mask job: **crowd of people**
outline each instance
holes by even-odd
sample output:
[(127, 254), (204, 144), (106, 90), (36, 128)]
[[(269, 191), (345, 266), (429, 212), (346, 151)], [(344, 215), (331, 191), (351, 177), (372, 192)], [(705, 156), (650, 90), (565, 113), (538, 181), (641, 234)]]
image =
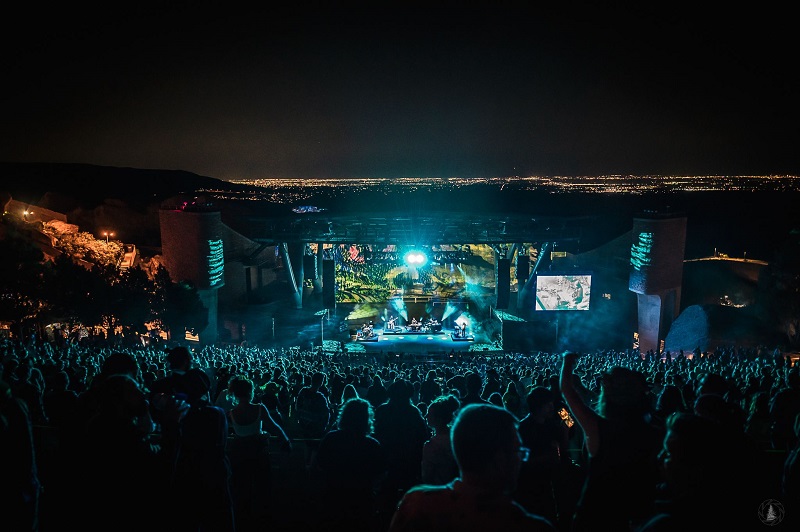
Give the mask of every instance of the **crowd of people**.
[[(12, 530), (123, 530), (252, 531), (289, 529), (301, 522), (315, 529), (384, 532), (436, 530), (669, 531), (695, 526), (717, 528), (800, 524), (800, 363), (779, 349), (721, 347), (711, 352), (660, 353), (619, 350), (473, 354), (455, 359), (415, 361), (363, 353), (328, 353), (243, 346), (111, 346), (1, 340), (0, 435), (2, 522)], [(288, 475), (276, 476), (276, 459), (287, 455), (299, 458), (292, 476), (303, 489), (291, 507), (275, 503)]]

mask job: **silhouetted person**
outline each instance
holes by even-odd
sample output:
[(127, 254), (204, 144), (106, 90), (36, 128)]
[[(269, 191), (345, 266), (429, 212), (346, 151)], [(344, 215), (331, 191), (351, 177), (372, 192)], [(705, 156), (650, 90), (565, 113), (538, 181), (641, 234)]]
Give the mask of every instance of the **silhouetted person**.
[(32, 424), (27, 405), (24, 401), (13, 396), (10, 385), (0, 379), (0, 455), (3, 463), (0, 467), (0, 499), (3, 509), (0, 513), (0, 523), (9, 530), (17, 530), (29, 532), (39, 531), (39, 502), (41, 490), (34, 444)]
[(322, 484), (321, 528), (325, 530), (345, 530), (355, 532), (369, 532), (376, 530), (377, 522), (376, 493), (387, 470), (387, 458), (380, 443), (372, 436), (374, 415), (373, 408), (367, 400), (356, 397), (346, 401), (340, 410), (335, 429), (328, 432), (322, 439), (311, 467), (312, 478), (318, 478)]
[(523, 410), (523, 401), (518, 391), (517, 384), (515, 381), (511, 380), (507, 384), (502, 396), (503, 406), (513, 414), (519, 418), (521, 418), (523, 412), (527, 412), (527, 408)]
[(30, 418), (33, 425), (48, 425), (49, 421), (45, 410), (43, 401), (44, 395), (44, 383), (39, 381), (36, 377), (41, 377), (41, 373), (39, 369), (34, 367), (32, 361), (25, 359), (16, 366), (15, 373), (16, 378), (12, 385), (13, 395), (17, 398), (25, 401), (28, 408)]
[(48, 415), (48, 420), (50, 425), (57, 428), (64, 426), (64, 424), (73, 422), (77, 407), (78, 395), (75, 391), (69, 388), (70, 380), (68, 374), (64, 371), (53, 372), (49, 380), (49, 388), (45, 392), (43, 399), (44, 408)]
[(177, 446), (179, 408), (174, 404), (168, 411), (157, 447), (150, 438), (154, 427), (144, 392), (137, 381), (125, 374), (114, 374), (104, 379), (99, 391), (97, 412), (89, 421), (80, 452), (74, 458), (80, 465), (80, 474), (76, 474), (76, 495), (72, 501), (74, 514), (68, 522), (85, 530), (106, 531), (110, 529), (143, 530), (152, 528), (154, 516), (166, 516), (165, 510), (173, 505), (169, 497), (174, 497), (171, 481)]
[(797, 529), (800, 524), (800, 415), (796, 416), (794, 429), (795, 433), (798, 438), (798, 442), (792, 450), (788, 453), (782, 466), (781, 475), (781, 491), (782, 499), (786, 505), (787, 515), (787, 529)]
[(260, 401), (265, 407), (275, 422), (283, 428), (289, 416), (285, 417), (283, 413), (283, 406), (280, 397), (280, 388), (279, 384), (271, 380), (263, 385), (261, 388)]
[(730, 384), (726, 378), (719, 374), (714, 372), (706, 372), (698, 377), (695, 384), (695, 397), (704, 394), (716, 394), (723, 397), (727, 394), (730, 389)]
[(421, 475), (421, 482), (427, 484), (446, 484), (458, 476), (458, 467), (453, 456), (450, 431), (456, 413), (461, 406), (459, 401), (452, 393), (435, 398), (427, 407), (426, 420), (433, 433), (432, 437), (424, 444), (423, 449)]
[(437, 374), (436, 370), (432, 369), (426, 373), (426, 377), (420, 384), (419, 397), (421, 402), (423, 402), (428, 405), (436, 398), (442, 394), (442, 389), (441, 385), (437, 380)]
[[(502, 384), (500, 381), (500, 376), (497, 370), (493, 367), (489, 367), (486, 371), (486, 381), (483, 387), (482, 396), (483, 397), (488, 399), (494, 393), (498, 393), (502, 398), (502, 394), (506, 391), (502, 388)], [(499, 406), (503, 406), (501, 403)]]
[(666, 384), (662, 388), (656, 398), (654, 409), (650, 420), (661, 429), (665, 429), (666, 420), (673, 412), (687, 412), (690, 410), (684, 400), (682, 390), (677, 385)]
[(79, 394), (76, 410), (77, 419), (76, 424), (80, 430), (84, 430), (89, 419), (98, 412), (102, 395), (103, 387), (107, 379), (116, 375), (124, 375), (129, 377), (141, 387), (141, 383), (139, 379), (140, 369), (134, 356), (125, 352), (112, 352), (103, 360), (100, 372), (92, 378), (88, 388)]
[(637, 528), (636, 532), (684, 532), (690, 530), (747, 530), (763, 526), (758, 517), (759, 504), (769, 495), (748, 489), (747, 484), (753, 480), (746, 472), (752, 456), (741, 452), (735, 435), (731, 435), (728, 428), (722, 427), (719, 422), (690, 413), (676, 412), (666, 419), (666, 432), (659, 457), (663, 474), (664, 484), (654, 507), (656, 514)]
[(188, 369), (182, 379), (189, 407), (181, 422), (181, 431), (174, 475), (173, 492), (177, 514), (172, 530), (192, 532), (207, 530), (230, 532), (236, 530), (230, 486), (231, 467), (227, 455), (228, 426), (225, 411), (210, 402), (211, 383), (207, 374), (199, 368)]
[(397, 378), (388, 388), (388, 401), (375, 409), (374, 436), (381, 444), (389, 460), (387, 474), (381, 486), (379, 497), (379, 504), (383, 519), (387, 523), (397, 503), (404, 492), (420, 481), (423, 446), (430, 436), (430, 431), (422, 414), (416, 405), (412, 403), (413, 385), (405, 379)]
[(661, 446), (662, 432), (652, 425), (646, 417), (652, 408), (648, 385), (643, 374), (617, 365), (603, 374), (597, 412), (583, 400), (574, 385), (574, 370), (580, 355), (569, 351), (562, 354), (560, 386), (565, 401), (584, 434), (588, 457), (588, 470), (572, 523), (573, 532), (593, 530), (628, 530), (650, 514), (659, 477), (657, 456)]
[[(69, 451), (72, 440), (76, 439), (77, 421), (78, 394), (69, 388), (69, 375), (64, 371), (53, 372), (49, 379), (50, 387), (44, 396), (44, 406), (48, 414), (49, 425), (53, 428), (51, 434), (55, 443), (43, 453), (42, 461), (47, 472), (46, 483), (47, 488), (43, 496), (43, 501), (49, 509), (59, 509), (48, 513), (48, 517), (61, 514), (60, 505), (69, 499), (69, 492), (74, 489), (70, 482), (69, 465), (75, 458)], [(42, 524), (46, 527), (51, 526), (50, 522)]]
[(746, 408), (747, 411), (744, 426), (745, 433), (764, 451), (772, 449), (772, 419), (769, 413), (770, 396), (767, 392), (759, 390), (748, 396)]
[(568, 452), (568, 428), (556, 412), (551, 390), (540, 385), (532, 388), (526, 398), (528, 415), (520, 421), (519, 430), (523, 445), (530, 449), (530, 457), (522, 467), (515, 499), (529, 511), (543, 516), (557, 524), (562, 518), (567, 522), (571, 515), (560, 516), (558, 512), (566, 510), (557, 504), (556, 491), (562, 487), (557, 485), (562, 468), (562, 463), (570, 460)]
[(296, 408), (299, 427), (303, 436), (306, 440), (306, 467), (310, 465), (319, 442), (326, 432), (330, 422), (332, 409), (328, 397), (323, 391), (327, 377), (323, 372), (317, 372), (312, 375), (310, 384), (300, 389), (296, 399)]
[(488, 401), (482, 397), (484, 386), (483, 379), (478, 372), (470, 371), (465, 376), (464, 384), (466, 393), (460, 398), (462, 405), (474, 403), (488, 404)]
[(270, 435), (281, 441), (283, 450), (291, 451), (292, 443), (283, 429), (274, 419), (264, 404), (255, 402), (254, 383), (249, 377), (239, 375), (231, 378), (229, 382), (229, 392), (233, 399), (234, 406), (227, 415), (232, 434), (229, 445), (229, 454), (232, 470), (231, 485), (238, 531), (256, 530), (269, 526), (274, 510), (271, 499), (272, 495), (272, 467), (270, 453)]
[(388, 394), (382, 378), (377, 374), (373, 376), (371, 384), (368, 389), (366, 397), (373, 407), (376, 408), (385, 402), (388, 398)]
[(460, 408), (451, 430), (453, 452), (459, 468), (459, 477), (451, 482), (442, 486), (418, 485), (407, 491), (402, 498), (391, 520), (389, 532), (432, 532), (437, 531), (482, 532), (496, 530), (505, 532), (528, 531), (556, 531), (555, 526), (545, 518), (530, 513), (510, 497), (515, 490), (521, 465), (526, 457), (527, 448), (522, 450), (517, 418), (506, 409), (488, 404), (471, 404)]
[(800, 366), (796, 365), (785, 373), (784, 384), (772, 397), (770, 403), (770, 416), (772, 420), (772, 448), (789, 452), (798, 444), (798, 437), (794, 429), (795, 419), (800, 413)]
[(168, 372), (165, 376), (155, 380), (150, 389), (150, 396), (160, 393), (164, 393), (169, 395), (173, 395), (186, 392), (183, 382), (183, 376), (192, 368), (194, 359), (192, 352), (187, 346), (177, 346), (168, 350), (166, 358), (168, 366)]
[(361, 398), (360, 394), (357, 387), (355, 383), (347, 383), (344, 387), (342, 391), (341, 397), (340, 406), (344, 404), (347, 401), (354, 398)]

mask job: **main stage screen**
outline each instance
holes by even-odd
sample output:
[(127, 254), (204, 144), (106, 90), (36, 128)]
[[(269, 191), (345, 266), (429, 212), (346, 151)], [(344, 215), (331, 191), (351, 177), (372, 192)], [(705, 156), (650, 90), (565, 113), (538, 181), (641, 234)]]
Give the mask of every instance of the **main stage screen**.
[[(335, 267), (336, 302), (344, 303), (384, 302), (397, 297), (429, 296), (442, 298), (487, 297), (494, 293), (496, 282), (493, 249), (486, 244), (462, 245), (446, 245), (419, 247), (393, 245), (382, 247), (358, 244), (333, 246), (332, 250)], [(408, 262), (410, 251), (417, 260)]]
[(592, 276), (588, 273), (579, 274), (571, 273), (545, 273), (536, 275), (535, 311), (548, 311), (589, 310)]

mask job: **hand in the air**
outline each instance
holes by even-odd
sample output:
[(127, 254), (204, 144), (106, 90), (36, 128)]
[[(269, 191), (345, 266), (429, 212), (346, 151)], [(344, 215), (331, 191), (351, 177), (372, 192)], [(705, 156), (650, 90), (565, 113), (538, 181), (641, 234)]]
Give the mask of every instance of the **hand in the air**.
[(580, 356), (580, 354), (572, 351), (565, 351), (562, 355), (562, 365), (565, 367), (574, 367), (575, 364)]

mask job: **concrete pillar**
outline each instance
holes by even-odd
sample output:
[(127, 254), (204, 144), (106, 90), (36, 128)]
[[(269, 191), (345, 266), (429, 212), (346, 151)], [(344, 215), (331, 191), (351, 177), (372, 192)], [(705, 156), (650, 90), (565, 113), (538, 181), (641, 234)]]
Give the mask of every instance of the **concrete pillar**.
[(294, 294), (295, 305), (297, 309), (303, 309), (303, 293), (304, 273), (303, 260), (305, 249), (305, 244), (301, 242), (293, 242), (288, 244), (287, 248), (290, 261), (290, 268), (292, 272), (295, 287)]
[(313, 280), (314, 294), (321, 294), (323, 289), (323, 283), (322, 274), (323, 262), (322, 264), (323, 256), (323, 243), (317, 243), (317, 250), (315, 255), (316, 267), (316, 273)]
[(686, 217), (680, 214), (670, 213), (648, 212), (634, 219), (631, 248), (629, 290), (637, 294), (639, 347), (641, 352), (653, 351), (659, 352), (661, 340), (665, 339), (670, 327), (679, 313), (686, 234)]

